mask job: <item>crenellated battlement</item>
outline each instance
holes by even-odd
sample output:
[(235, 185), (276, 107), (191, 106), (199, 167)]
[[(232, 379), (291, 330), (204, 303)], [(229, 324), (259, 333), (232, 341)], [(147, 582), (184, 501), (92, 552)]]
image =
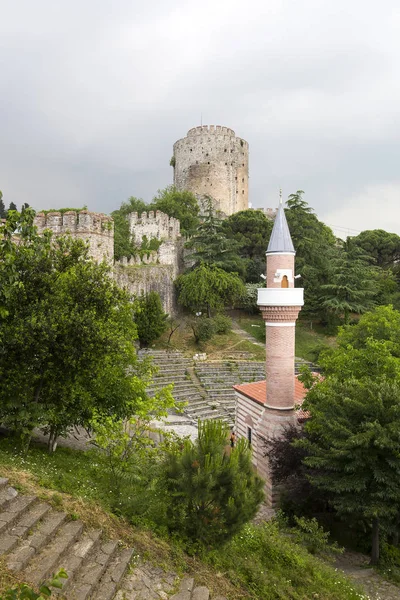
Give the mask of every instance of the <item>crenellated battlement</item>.
[(235, 137), (235, 131), (227, 127), (218, 125), (201, 125), (203, 126), (198, 126), (190, 129), (187, 134), (188, 138), (189, 137), (205, 134), (228, 135), (234, 137)]
[(111, 217), (101, 213), (96, 213), (85, 210), (80, 211), (68, 211), (63, 213), (59, 212), (38, 213), (35, 218), (34, 223), (40, 233), (45, 229), (49, 229), (58, 235), (68, 233), (72, 235), (76, 232), (80, 233), (85, 232), (95, 233), (107, 236), (113, 238), (114, 232), (114, 225)]
[(139, 215), (137, 212), (130, 213), (128, 217), (131, 236), (134, 243), (139, 246), (142, 242), (144, 236), (148, 239), (155, 239), (163, 241), (168, 240), (175, 240), (180, 237), (180, 221), (160, 211), (149, 211), (148, 213), (144, 212)]
[(111, 217), (101, 213), (96, 213), (85, 210), (80, 211), (68, 211), (63, 213), (56, 211), (45, 213), (39, 213), (35, 216), (34, 223), (38, 230), (39, 234), (46, 230), (51, 230), (54, 236), (58, 236), (68, 234), (76, 238), (81, 239), (87, 243), (89, 247), (89, 255), (95, 260), (99, 262), (105, 260), (109, 265), (113, 265), (114, 245), (114, 223)]

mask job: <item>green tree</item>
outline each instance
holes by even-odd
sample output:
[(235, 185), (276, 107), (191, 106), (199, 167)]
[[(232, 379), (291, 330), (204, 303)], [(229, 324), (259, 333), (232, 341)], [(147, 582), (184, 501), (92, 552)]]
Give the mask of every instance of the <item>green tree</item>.
[(312, 484), (328, 493), (330, 502), (340, 514), (354, 521), (363, 520), (372, 529), (372, 542), (371, 563), (376, 564), (379, 559), (379, 533), (382, 526), (389, 530), (398, 517), (400, 498), (400, 379), (393, 380), (383, 377), (376, 379), (366, 377), (361, 379), (337, 377), (332, 374), (316, 385), (309, 391), (304, 407), (312, 415), (305, 425), (307, 437), (300, 442), (307, 452), (305, 463), (314, 470), (310, 478)]
[(136, 198), (132, 196), (127, 201), (122, 203), (119, 209), (112, 212), (111, 215), (114, 221), (114, 256), (115, 260), (119, 260), (123, 257), (129, 258), (134, 254), (136, 249), (131, 240), (130, 228), (129, 227), (128, 215), (133, 212), (140, 214), (149, 210), (149, 206), (141, 199)]
[(3, 199), (3, 195), (0, 189), (0, 219), (5, 219), (6, 217), (6, 211)]
[(364, 253), (372, 257), (378, 267), (385, 269), (390, 267), (391, 269), (400, 259), (400, 236), (394, 233), (390, 233), (380, 229), (375, 230), (367, 230), (352, 238), (353, 243), (364, 251)]
[(180, 229), (182, 234), (188, 236), (194, 232), (199, 222), (199, 206), (195, 196), (190, 192), (185, 190), (179, 191), (173, 186), (169, 186), (164, 189), (158, 191), (157, 196), (154, 197), (147, 210), (158, 210), (180, 221)]
[(398, 525), (398, 511), (400, 487), (400, 313), (390, 307), (379, 307), (361, 317), (357, 325), (340, 327), (337, 347), (321, 353), (319, 361), (324, 373), (324, 381), (314, 381), (303, 408), (310, 411), (311, 418), (305, 427), (305, 438), (300, 444), (306, 452), (305, 464), (313, 469), (309, 478), (312, 484), (325, 491), (330, 501), (339, 513), (353, 521), (362, 520), (373, 529), (372, 560), (377, 561), (379, 549), (379, 529), (391, 530)]
[(223, 226), (223, 221), (216, 216), (211, 197), (205, 197), (204, 202), (205, 214), (195, 233), (185, 246), (193, 251), (187, 257), (193, 270), (201, 264), (213, 266), (220, 268), (228, 272), (235, 272), (239, 274), (244, 274), (245, 270), (245, 265), (238, 255), (239, 246), (239, 242), (226, 236)]
[(266, 260), (265, 255), (273, 225), (273, 221), (267, 217), (261, 210), (254, 210), (250, 209), (235, 213), (222, 222), (222, 229), (228, 239), (234, 239), (239, 245), (238, 254), (245, 260), (246, 268), (245, 282), (254, 283), (260, 282), (260, 275), (265, 273), (266, 265)]
[(354, 244), (351, 238), (347, 238), (332, 256), (330, 268), (329, 282), (321, 286), (321, 301), (326, 310), (343, 318), (345, 324), (349, 323), (350, 313), (361, 314), (369, 310), (375, 305), (376, 289), (376, 270), (371, 265), (371, 259), (358, 247)]
[(13, 202), (12, 201), (9, 205), (8, 211), (17, 211), (17, 207), (15, 203)]
[(135, 300), (135, 305), (134, 318), (137, 328), (138, 336), (141, 346), (149, 346), (165, 332), (168, 326), (167, 321), (168, 315), (164, 313), (161, 301), (159, 294), (153, 291), (141, 296)]
[(287, 200), (285, 212), (296, 253), (296, 271), (303, 277), (295, 282), (297, 286), (304, 287), (305, 304), (301, 315), (313, 318), (323, 316), (324, 311), (320, 303), (321, 286), (328, 283), (331, 256), (336, 244), (336, 240), (330, 228), (318, 220), (313, 210), (303, 198), (304, 191), (298, 190), (295, 194), (291, 194)]
[[(400, 359), (400, 312), (396, 310), (391, 306), (379, 306), (373, 310), (362, 315), (356, 326), (346, 326), (339, 328), (338, 338), (337, 336), (338, 347), (342, 350), (349, 346), (357, 350), (364, 350), (371, 339), (377, 341), (382, 341), (387, 342), (386, 347), (392, 356)], [(327, 360), (336, 354), (331, 352), (326, 355)], [(328, 362), (325, 368), (329, 367)]]
[[(66, 237), (51, 239), (51, 232), (39, 237), (33, 224), (34, 211), (28, 207), (22, 214), (11, 212), (4, 226), (0, 226), (0, 378), (2, 383), (0, 391), (0, 420), (29, 440), (33, 427), (41, 427), (50, 432), (49, 449), (54, 450), (57, 438), (74, 425), (88, 426), (94, 410), (123, 417), (133, 414), (146, 399), (146, 380), (152, 375), (147, 367), (142, 367), (137, 359), (134, 344), (137, 333), (133, 319), (134, 307), (128, 296), (113, 283), (106, 264), (99, 265), (88, 259), (87, 248), (82, 241)], [(19, 240), (14, 239), (17, 231)]]
[(221, 544), (236, 533), (243, 525), (255, 516), (257, 509), (263, 498), (263, 484), (254, 471), (251, 460), (251, 452), (245, 440), (239, 440), (232, 452), (228, 444), (229, 428), (220, 421), (199, 421), (198, 439), (194, 442), (188, 439), (184, 441), (182, 449), (177, 445), (167, 453), (164, 469), (164, 477), (162, 481), (162, 489), (166, 491), (169, 505), (167, 510), (168, 526), (171, 531), (177, 531), (185, 538), (193, 543), (207, 545)]
[(213, 309), (220, 310), (228, 305), (234, 305), (236, 301), (246, 293), (244, 285), (242, 281), (237, 274), (227, 272), (218, 267), (201, 264), (200, 266), (178, 277), (176, 283), (178, 290), (178, 302), (183, 306), (195, 312), (206, 311), (209, 318)]

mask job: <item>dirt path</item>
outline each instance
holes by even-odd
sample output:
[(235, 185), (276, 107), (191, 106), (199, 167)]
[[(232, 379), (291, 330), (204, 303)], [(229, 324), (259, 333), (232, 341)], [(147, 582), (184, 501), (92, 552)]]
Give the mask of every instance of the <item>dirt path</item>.
[(400, 588), (384, 579), (373, 568), (369, 567), (369, 557), (360, 553), (345, 551), (335, 562), (336, 567), (342, 571), (356, 582), (363, 587), (370, 600), (400, 600)]

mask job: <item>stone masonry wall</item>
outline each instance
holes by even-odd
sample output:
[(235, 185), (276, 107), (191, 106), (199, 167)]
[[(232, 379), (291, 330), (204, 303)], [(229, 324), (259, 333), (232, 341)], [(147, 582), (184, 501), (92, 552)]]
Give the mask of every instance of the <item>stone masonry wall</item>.
[(50, 229), (55, 236), (69, 234), (73, 237), (83, 240), (89, 244), (89, 255), (98, 262), (106, 261), (110, 266), (113, 264), (114, 248), (114, 227), (112, 218), (101, 213), (95, 213), (84, 210), (77, 213), (76, 211), (70, 211), (63, 213), (57, 212), (39, 213), (35, 216), (34, 223), (38, 230), (38, 233), (42, 233), (46, 229)]
[(136, 212), (131, 213), (128, 217), (129, 221), (130, 232), (134, 243), (139, 246), (142, 242), (144, 235), (149, 239), (154, 238), (158, 240), (177, 240), (180, 236), (180, 221), (159, 211), (151, 211), (148, 213), (143, 213), (140, 215)]
[(249, 148), (246, 141), (236, 136), (234, 131), (226, 127), (209, 125), (197, 127), (190, 130), (185, 138), (178, 140), (174, 145), (174, 184), (178, 190), (188, 190), (194, 193), (200, 201), (206, 194), (215, 200), (215, 209), (228, 216), (234, 213), (248, 208)]

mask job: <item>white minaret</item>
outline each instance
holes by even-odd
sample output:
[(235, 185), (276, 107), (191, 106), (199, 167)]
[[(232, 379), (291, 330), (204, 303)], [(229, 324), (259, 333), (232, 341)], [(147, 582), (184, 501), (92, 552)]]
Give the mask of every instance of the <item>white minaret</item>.
[(258, 299), (257, 303), (262, 313), (266, 328), (266, 379), (267, 395), (266, 408), (282, 411), (294, 410), (295, 361), (295, 326), (299, 311), (303, 305), (303, 288), (294, 288), (294, 269), (295, 253), (282, 202), (282, 196), (280, 202), (266, 254), (267, 273), (266, 288), (258, 289)]

